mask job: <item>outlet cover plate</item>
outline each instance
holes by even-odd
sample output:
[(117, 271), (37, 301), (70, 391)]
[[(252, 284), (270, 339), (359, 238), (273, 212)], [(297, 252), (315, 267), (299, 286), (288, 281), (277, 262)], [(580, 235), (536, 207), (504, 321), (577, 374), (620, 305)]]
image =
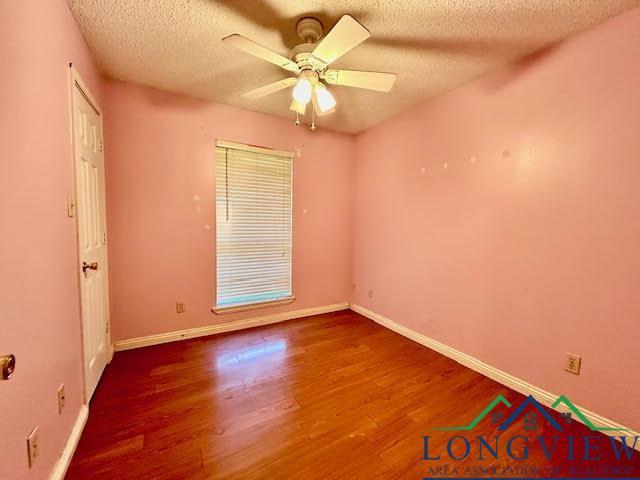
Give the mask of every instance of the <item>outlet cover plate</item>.
[(29, 468), (33, 467), (39, 455), (39, 434), (38, 427), (35, 427), (32, 431), (27, 439), (28, 457), (29, 464)]
[(565, 371), (572, 373), (579, 376), (581, 364), (581, 357), (577, 355), (571, 353), (567, 353), (566, 361), (565, 366)]
[(58, 406), (59, 414), (62, 414), (65, 404), (66, 397), (65, 392), (64, 384), (61, 384), (57, 392), (58, 402)]

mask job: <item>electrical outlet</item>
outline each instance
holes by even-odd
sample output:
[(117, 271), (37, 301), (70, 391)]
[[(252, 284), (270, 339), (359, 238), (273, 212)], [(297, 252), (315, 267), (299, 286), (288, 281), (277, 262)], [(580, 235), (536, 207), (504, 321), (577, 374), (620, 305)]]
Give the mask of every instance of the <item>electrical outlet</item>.
[(65, 395), (65, 391), (64, 384), (61, 384), (57, 392), (58, 402), (58, 408), (59, 414), (62, 414), (65, 404), (65, 399), (66, 399)]
[(185, 307), (185, 303), (183, 302), (176, 302), (176, 312), (179, 313), (184, 313), (186, 309)]
[(567, 353), (566, 361), (565, 366), (565, 371), (578, 375), (579, 375), (581, 363), (581, 357), (575, 354)]
[(34, 464), (39, 455), (39, 437), (38, 426), (32, 430), (32, 431), (27, 439), (28, 456), (29, 468), (33, 467)]

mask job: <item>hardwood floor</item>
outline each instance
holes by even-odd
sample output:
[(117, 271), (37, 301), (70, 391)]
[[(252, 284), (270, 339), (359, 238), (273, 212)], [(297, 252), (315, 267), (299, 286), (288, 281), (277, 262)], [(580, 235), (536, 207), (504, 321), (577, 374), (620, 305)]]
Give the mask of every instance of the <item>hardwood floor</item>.
[[(451, 435), (466, 435), (472, 440), (481, 435), (491, 438), (498, 434), (498, 424), (488, 416), (470, 432), (437, 432), (433, 428), (467, 424), (500, 393), (516, 406), (524, 397), (432, 351), (386, 329), (353, 312), (343, 311), (254, 329), (117, 353), (108, 367), (91, 404), (89, 418), (66, 479), (138, 479), (420, 479), (445, 475), (432, 469), (436, 466), (535, 466), (539, 468), (572, 465), (568, 460), (547, 460), (541, 448), (532, 444), (527, 461), (514, 460), (501, 451), (499, 459), (479, 460), (476, 447), (465, 461), (456, 462), (447, 456), (446, 444)], [(576, 421), (570, 424), (553, 412), (553, 417), (566, 424), (565, 431), (581, 437), (589, 431)], [(510, 428), (508, 435), (532, 435), (522, 420)], [(442, 454), (441, 460), (424, 460), (424, 435), (429, 435), (429, 455)], [(595, 464), (622, 465), (603, 450), (603, 459)], [(457, 456), (464, 452), (464, 443), (459, 438), (452, 451)], [(550, 427), (542, 425), (536, 434), (550, 439)], [(638, 469), (638, 451), (626, 465)]]

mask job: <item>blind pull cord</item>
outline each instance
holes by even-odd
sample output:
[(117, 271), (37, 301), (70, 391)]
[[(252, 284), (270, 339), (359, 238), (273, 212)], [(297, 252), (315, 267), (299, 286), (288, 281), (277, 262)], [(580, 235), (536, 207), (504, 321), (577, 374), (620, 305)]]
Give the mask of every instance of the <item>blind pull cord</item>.
[(225, 149), (225, 200), (226, 218), (227, 223), (229, 220), (229, 188), (228, 165), (228, 149)]

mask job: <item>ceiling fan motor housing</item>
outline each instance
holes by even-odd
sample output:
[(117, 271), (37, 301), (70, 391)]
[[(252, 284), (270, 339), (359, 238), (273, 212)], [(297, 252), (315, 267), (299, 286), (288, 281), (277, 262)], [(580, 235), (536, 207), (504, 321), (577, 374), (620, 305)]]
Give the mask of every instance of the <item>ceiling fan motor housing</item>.
[(311, 56), (319, 41), (323, 34), (323, 27), (321, 23), (318, 19), (311, 17), (304, 17), (297, 22), (297, 32), (303, 42), (293, 48), (290, 52), (289, 58), (297, 63), (301, 69), (312, 69), (318, 71), (323, 70), (324, 64)]
[(296, 30), (303, 42), (316, 44), (321, 37), (322, 37), (323, 33), (323, 26), (321, 22), (316, 18), (312, 17), (304, 17), (299, 20), (296, 27)]
[(297, 62), (306, 59), (310, 56), (314, 49), (316, 45), (315, 43), (302, 43), (292, 48), (289, 55), (290, 59)]

